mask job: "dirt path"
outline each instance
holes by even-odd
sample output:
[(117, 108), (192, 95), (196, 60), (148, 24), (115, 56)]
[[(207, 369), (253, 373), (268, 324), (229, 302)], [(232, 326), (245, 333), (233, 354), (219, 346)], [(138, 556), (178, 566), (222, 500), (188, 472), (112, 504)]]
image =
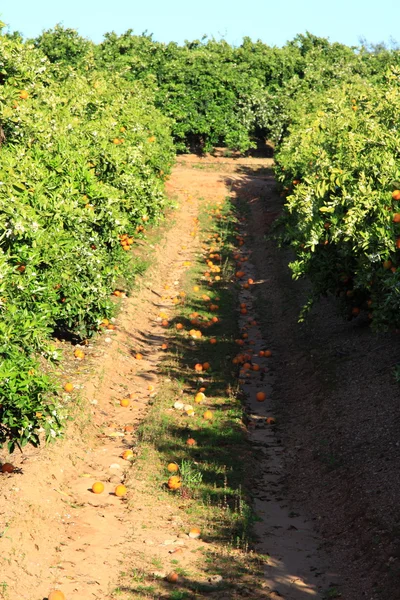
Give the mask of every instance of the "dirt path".
[[(122, 553), (129, 543), (135, 520), (128, 517), (127, 502), (114, 494), (115, 487), (124, 482), (129, 463), (121, 458), (122, 451), (132, 448), (132, 433), (143, 418), (156, 388), (164, 334), (159, 313), (166, 280), (178, 285), (186, 261), (191, 259), (196, 243), (192, 233), (194, 220), (198, 211), (198, 201), (177, 186), (170, 185), (171, 194), (180, 194), (180, 208), (173, 213), (167, 226), (161, 229), (153, 249), (152, 266), (138, 285), (132, 297), (124, 299), (120, 316), (115, 322), (115, 327), (93, 346), (84, 346), (85, 360), (80, 367), (70, 361), (69, 375), (65, 374), (66, 380), (73, 381), (75, 389), (72, 395), (65, 394), (64, 400), (70, 403), (83, 402), (74, 414), (79, 426), (70, 427), (65, 440), (51, 448), (34, 450), (29, 448), (21, 455), (8, 456), (3, 452), (0, 456), (0, 462), (12, 461), (17, 473), (1, 477), (0, 517), (1, 557), (0, 598), (41, 599), (53, 588), (62, 588), (67, 598), (76, 600), (103, 599), (110, 596), (119, 574)], [(90, 491), (94, 481), (105, 482), (105, 493), (97, 496)], [(128, 408), (120, 406), (121, 398), (131, 398)], [(65, 352), (72, 355), (73, 348), (64, 343)]]
[[(196, 223), (202, 201), (215, 201), (229, 194), (241, 205), (243, 243), (238, 254), (238, 266), (255, 284), (241, 288), (238, 301), (246, 306), (247, 315), (238, 313), (239, 326), (262, 374), (259, 379), (242, 372), (241, 387), (245, 402), (248, 436), (258, 461), (248, 480), (259, 520), (255, 526), (258, 554), (268, 556), (263, 580), (243, 588), (241, 595), (261, 600), (281, 597), (285, 600), (345, 598), (353, 600), (396, 600), (399, 548), (397, 537), (399, 518), (397, 507), (400, 488), (399, 423), (397, 406), (398, 390), (390, 373), (400, 338), (394, 334), (375, 337), (361, 323), (342, 324), (327, 301), (313, 311), (311, 320), (299, 327), (296, 319), (305, 297), (305, 285), (292, 282), (287, 266), (290, 257), (266, 237), (281, 208), (270, 169), (271, 158), (180, 157), (168, 186), (170, 194), (179, 198), (180, 207), (153, 239), (152, 266), (130, 298), (123, 299), (120, 317), (97, 343), (84, 348), (87, 357), (79, 366), (71, 359), (64, 378), (74, 382), (74, 393), (64, 395), (63, 401), (74, 405), (74, 421), (65, 440), (47, 449), (28, 450), (11, 458), (18, 471), (1, 477), (0, 516), (0, 598), (30, 600), (47, 598), (50, 588), (62, 587), (67, 600), (159, 598), (174, 598), (169, 595), (156, 596), (147, 587), (138, 595), (124, 585), (115, 592), (125, 563), (138, 575), (148, 547), (157, 548), (153, 570), (169, 556), (170, 548), (188, 543), (185, 537), (171, 536), (170, 528), (182, 522), (180, 515), (163, 498), (151, 497), (140, 486), (122, 499), (113, 494), (116, 485), (133, 481), (129, 462), (120, 457), (124, 450), (136, 451), (136, 428), (145, 416), (162, 379), (160, 368), (166, 331), (161, 322), (174, 311), (174, 296), (165, 290), (179, 291), (187, 265), (195, 261), (201, 247)], [(105, 483), (105, 493), (97, 496), (90, 489), (96, 479)], [(213, 597), (212, 589), (177, 598)], [(256, 393), (262, 389), (268, 394), (265, 402), (257, 402)], [(123, 409), (119, 401), (131, 395), (129, 407)], [(64, 353), (72, 356), (73, 348), (64, 343)], [(206, 544), (191, 544), (193, 554)], [(273, 356), (257, 356), (268, 348)], [(2, 452), (0, 462), (10, 459)]]

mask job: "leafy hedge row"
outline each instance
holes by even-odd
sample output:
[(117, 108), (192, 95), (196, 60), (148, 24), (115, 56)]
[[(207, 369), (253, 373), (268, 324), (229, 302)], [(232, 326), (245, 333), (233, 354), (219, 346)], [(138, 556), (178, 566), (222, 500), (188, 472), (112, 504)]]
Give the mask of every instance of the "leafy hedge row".
[(295, 277), (307, 276), (313, 282), (314, 296), (333, 294), (341, 298), (343, 309), (349, 318), (357, 316), (364, 309), (376, 327), (400, 327), (400, 159), (400, 133), (398, 124), (400, 115), (400, 69), (394, 65), (380, 83), (362, 79), (352, 84), (332, 87), (328, 92), (314, 95), (310, 103), (298, 103), (296, 117), (276, 156), (277, 164), (276, 173), (286, 196), (284, 240), (291, 244), (297, 256), (291, 266)]
[(43, 54), (28, 43), (0, 36), (0, 120), (2, 128), (0, 181), (0, 441), (10, 440), (11, 450), (16, 444), (38, 443), (41, 430), (47, 437), (56, 436), (61, 424), (59, 409), (46, 393), (52, 390), (43, 360), (57, 357), (48, 341), (56, 330), (85, 339), (97, 330), (103, 318), (110, 316), (113, 307), (110, 295), (117, 286), (129, 286), (134, 270), (131, 254), (125, 251), (134, 240), (145, 221), (161, 216), (166, 204), (162, 185), (174, 157), (169, 121), (154, 107), (154, 95), (145, 82), (127, 82), (117, 74), (103, 74), (88, 63), (84, 74), (67, 65), (51, 64)]

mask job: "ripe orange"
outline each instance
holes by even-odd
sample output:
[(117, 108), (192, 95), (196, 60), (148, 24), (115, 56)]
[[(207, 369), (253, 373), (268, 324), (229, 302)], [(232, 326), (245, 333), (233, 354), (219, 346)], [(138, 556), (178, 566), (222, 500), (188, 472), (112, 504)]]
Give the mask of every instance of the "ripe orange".
[(168, 327), (169, 325), (169, 321), (167, 319), (163, 319), (161, 323), (162, 326), (164, 327)]
[(266, 393), (264, 392), (257, 392), (256, 396), (256, 400), (259, 402), (261, 402), (265, 401), (266, 397)]
[(19, 95), (20, 99), (27, 99), (29, 97), (29, 93), (25, 90), (21, 90)]
[(56, 590), (58, 589), (51, 591), (48, 596), (48, 600), (65, 600), (65, 596), (63, 592), (60, 590)]
[(213, 419), (213, 412), (210, 410), (206, 410), (203, 415), (203, 418), (206, 420), (212, 421)]
[(203, 370), (203, 365), (199, 363), (196, 363), (195, 367), (194, 365), (194, 370), (197, 372), (202, 372)]
[(167, 466), (167, 470), (171, 473), (175, 473), (179, 471), (179, 466), (175, 463), (169, 463)]
[(193, 438), (188, 438), (186, 442), (186, 445), (190, 446), (194, 446), (198, 444), (197, 443)]
[(206, 362), (204, 363), (203, 363), (202, 367), (204, 371), (205, 371), (209, 370), (211, 366), (210, 367), (210, 363)]
[(393, 216), (393, 222), (398, 223), (400, 223), (400, 213), (395, 213)]
[(14, 467), (11, 463), (4, 463), (1, 468), (1, 472), (6, 473), (10, 473), (14, 472), (15, 468)]
[(166, 576), (166, 580), (170, 583), (175, 583), (178, 581), (179, 577), (177, 573), (173, 571)]
[(168, 343), (164, 343), (161, 345), (161, 349), (163, 350), (167, 350), (169, 346), (168, 347)]
[(264, 350), (264, 357), (270, 357), (272, 356), (272, 352), (270, 350), (266, 350), (265, 352)]
[(69, 393), (73, 391), (74, 387), (75, 386), (71, 383), (69, 382), (65, 384), (64, 389), (65, 391)]
[(397, 201), (400, 200), (400, 190), (397, 190), (397, 189), (393, 191), (392, 195), (392, 199)]
[(76, 359), (82, 360), (85, 356), (84, 352), (80, 349), (76, 349), (74, 352), (74, 355)]
[(104, 490), (104, 484), (101, 482), (95, 482), (92, 486), (92, 492), (96, 494), (101, 494)]
[(120, 485), (117, 485), (114, 491), (114, 494), (118, 497), (122, 497), (126, 495), (127, 493), (127, 488), (122, 484), (118, 484)]
[(210, 344), (214, 344), (213, 345), (217, 343), (217, 339), (216, 338), (212, 338), (209, 340)]
[(190, 529), (189, 534), (188, 534), (190, 538), (195, 539), (196, 539), (200, 538), (201, 534), (201, 530), (199, 528), (195, 527), (194, 527)]
[(138, 360), (142, 360), (143, 359), (143, 355), (140, 353), (136, 353), (135, 357), (137, 361)]
[(177, 323), (176, 325), (176, 329), (178, 330), (182, 330), (184, 329), (184, 325), (181, 323)]
[(120, 406), (123, 407), (129, 407), (130, 403), (130, 400), (127, 398), (125, 398), (120, 400)]
[(125, 460), (133, 460), (131, 459), (135, 456), (134, 455), (133, 451), (128, 449), (129, 450), (125, 450), (121, 455), (121, 457)]
[(167, 484), (168, 488), (172, 490), (176, 490), (180, 488), (182, 484), (181, 479), (179, 476), (174, 475), (169, 478)]

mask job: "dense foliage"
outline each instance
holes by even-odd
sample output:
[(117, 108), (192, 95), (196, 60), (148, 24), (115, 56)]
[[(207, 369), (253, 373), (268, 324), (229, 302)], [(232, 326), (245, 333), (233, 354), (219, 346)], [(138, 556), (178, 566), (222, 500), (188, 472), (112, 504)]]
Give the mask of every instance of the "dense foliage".
[(84, 75), (70, 65), (56, 62), (53, 66), (46, 57), (32, 46), (3, 36), (0, 40), (1, 71), (0, 108), (2, 135), (0, 174), (0, 349), (2, 360), (0, 367), (0, 435), (3, 440), (38, 443), (40, 430), (48, 436), (55, 436), (60, 426), (59, 407), (45, 401), (50, 384), (48, 377), (43, 375), (44, 358), (57, 358), (48, 341), (54, 332), (85, 338), (98, 329), (102, 319), (110, 315), (112, 310), (111, 293), (117, 285), (128, 286), (135, 269), (131, 253), (126, 252), (145, 222), (162, 214), (165, 204), (163, 181), (173, 159), (173, 150), (168, 121), (155, 107), (152, 91), (142, 82), (127, 82), (117, 74), (103, 74), (87, 61)]
[(400, 170), (399, 162), (400, 52), (383, 48), (351, 48), (308, 34), (300, 35), (280, 49), (245, 38), (239, 48), (208, 38), (183, 44), (155, 42), (150, 35), (108, 33), (97, 46), (74, 31), (58, 26), (27, 42), (18, 33), (0, 35), (0, 313), (0, 440), (14, 444), (38, 443), (41, 431), (48, 438), (56, 436), (63, 420), (46, 364), (57, 356), (49, 341), (55, 333), (83, 339), (91, 335), (112, 311), (111, 293), (118, 285), (128, 288), (136, 267), (128, 250), (146, 221), (159, 217), (165, 208), (163, 185), (176, 151), (209, 150), (220, 144), (243, 151), (268, 138), (276, 145), (276, 175), (285, 199), (283, 240), (292, 246), (297, 256), (291, 265), (295, 277), (308, 276), (314, 285), (314, 295), (338, 294), (349, 317), (356, 317), (364, 308), (377, 327), (400, 326), (400, 272), (398, 268), (400, 241)]

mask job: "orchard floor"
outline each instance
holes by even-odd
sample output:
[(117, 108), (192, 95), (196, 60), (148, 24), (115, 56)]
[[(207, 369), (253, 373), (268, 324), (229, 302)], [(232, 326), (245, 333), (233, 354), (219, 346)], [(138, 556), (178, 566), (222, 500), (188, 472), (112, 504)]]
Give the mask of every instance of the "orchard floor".
[[(11, 457), (0, 451), (0, 462), (12, 461), (18, 471), (0, 478), (0, 598), (6, 600), (44, 600), (52, 588), (62, 588), (68, 600), (103, 600), (107, 598), (269, 598), (295, 600), (342, 598), (346, 600), (397, 600), (400, 596), (398, 583), (400, 554), (400, 443), (399, 388), (392, 373), (400, 354), (400, 337), (396, 334), (373, 334), (361, 317), (347, 323), (337, 315), (333, 301), (324, 300), (314, 308), (304, 324), (297, 324), (298, 314), (307, 297), (307, 284), (292, 281), (288, 266), (291, 256), (269, 236), (273, 222), (279, 214), (283, 203), (275, 191), (270, 157), (179, 156), (167, 190), (178, 199), (178, 209), (169, 216), (169, 222), (151, 235), (151, 266), (130, 298), (123, 299), (116, 330), (107, 332), (85, 350), (87, 358), (80, 364), (72, 359), (73, 347), (60, 343), (66, 357), (63, 379), (74, 382), (75, 391), (63, 399), (74, 405), (74, 420), (65, 439), (45, 449), (28, 449)], [(231, 195), (246, 218), (241, 233), (247, 234), (244, 251), (249, 258), (247, 272), (254, 280), (253, 292), (239, 292), (260, 325), (252, 332), (255, 344), (267, 344), (273, 352), (268, 365), (268, 404), (253, 405), (251, 384), (243, 385), (248, 438), (259, 459), (244, 484), (250, 491), (259, 520), (255, 525), (254, 553), (269, 557), (264, 568), (264, 581), (250, 582), (230, 594), (209, 590), (187, 596), (167, 591), (163, 595), (135, 595), (118, 585), (122, 571), (135, 567), (129, 556), (145, 562), (150, 549), (157, 548), (161, 561), (175, 540), (170, 525), (179, 519), (165, 497), (153, 499), (139, 484), (132, 490), (136, 472), (119, 457), (124, 449), (136, 446), (135, 428), (144, 418), (163, 377), (161, 344), (166, 334), (158, 319), (165, 284), (179, 287), (187, 263), (196, 259), (201, 243), (193, 232), (193, 223), (203, 202)], [(97, 497), (89, 491), (95, 479), (106, 481), (106, 494)], [(114, 486), (123, 481), (128, 485), (128, 501), (113, 496)], [(134, 391), (135, 399), (127, 410), (119, 406), (119, 399)], [(273, 428), (266, 428), (263, 422), (269, 413), (277, 420)], [(192, 553), (200, 547), (200, 542), (190, 541)], [(138, 351), (144, 355), (141, 361), (134, 358)], [(124, 431), (127, 421), (134, 432)]]

